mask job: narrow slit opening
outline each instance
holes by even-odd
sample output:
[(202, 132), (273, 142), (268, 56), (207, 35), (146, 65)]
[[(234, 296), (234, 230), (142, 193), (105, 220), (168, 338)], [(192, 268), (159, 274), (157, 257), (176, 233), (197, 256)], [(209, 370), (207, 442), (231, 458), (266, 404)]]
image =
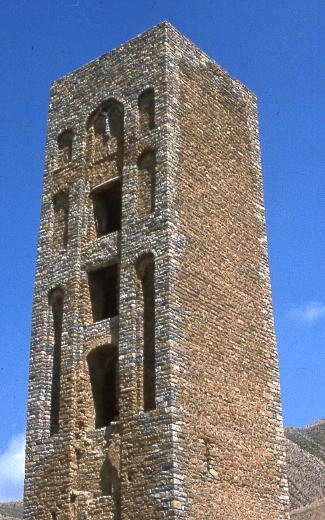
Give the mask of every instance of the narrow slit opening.
[(152, 254), (144, 256), (139, 260), (136, 267), (139, 278), (141, 282), (143, 309), (143, 404), (145, 412), (156, 408), (156, 373), (155, 366), (156, 362), (155, 345), (155, 296), (154, 279), (155, 267), (154, 258)]
[(140, 94), (138, 98), (139, 115), (140, 123), (140, 129), (143, 131), (153, 129), (155, 125), (155, 106), (154, 91), (151, 87)]
[(69, 205), (69, 195), (67, 191), (60, 191), (54, 195), (53, 199), (54, 219), (53, 241), (53, 245), (56, 250), (62, 250), (66, 249), (68, 242), (68, 227)]
[(62, 288), (56, 288), (51, 291), (49, 295), (49, 302), (52, 314), (52, 324), (54, 337), (53, 354), (52, 377), (51, 400), (50, 431), (51, 435), (58, 433), (60, 425), (60, 412), (61, 390), (61, 352), (62, 330), (64, 295)]

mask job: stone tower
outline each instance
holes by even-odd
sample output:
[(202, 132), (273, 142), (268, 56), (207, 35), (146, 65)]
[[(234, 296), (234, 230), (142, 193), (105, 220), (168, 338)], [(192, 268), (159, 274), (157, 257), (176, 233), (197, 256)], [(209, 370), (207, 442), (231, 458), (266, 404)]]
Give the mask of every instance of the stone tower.
[(33, 313), (28, 415), (24, 520), (149, 520), (172, 519), (211, 520), (287, 520), (287, 492), (276, 347), (271, 306), (255, 96), (170, 25), (165, 22), (53, 83), (51, 93), (43, 195)]

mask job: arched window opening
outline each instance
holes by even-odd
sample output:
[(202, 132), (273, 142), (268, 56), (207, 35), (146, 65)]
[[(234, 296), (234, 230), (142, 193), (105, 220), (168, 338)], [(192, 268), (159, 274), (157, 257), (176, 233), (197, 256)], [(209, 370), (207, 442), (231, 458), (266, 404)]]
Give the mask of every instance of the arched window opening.
[(154, 212), (155, 208), (155, 200), (156, 178), (156, 154), (154, 150), (147, 150), (138, 158), (138, 169), (139, 173), (138, 178), (138, 207), (140, 215), (145, 215)]
[(97, 234), (98, 237), (117, 231), (121, 230), (122, 204), (122, 183), (121, 178), (115, 178), (96, 188), (92, 191), (91, 196), (93, 203), (94, 215), (96, 224)]
[(72, 150), (73, 144), (74, 134), (72, 130), (64, 130), (58, 137), (58, 145), (60, 161), (62, 164), (66, 164), (70, 162), (72, 159)]
[(156, 385), (155, 354), (155, 289), (154, 285), (155, 271), (155, 263), (152, 253), (140, 258), (136, 265), (137, 274), (141, 282), (143, 309), (143, 402), (145, 411), (151, 410), (156, 408)]
[(90, 352), (87, 358), (95, 410), (95, 427), (98, 428), (109, 425), (113, 421), (117, 419), (118, 415), (118, 355), (116, 346), (107, 344), (98, 347)]
[(54, 337), (53, 357), (52, 378), (51, 403), (50, 428), (50, 434), (52, 435), (58, 433), (60, 425), (59, 420), (60, 413), (61, 375), (61, 353), (62, 331), (63, 310), (64, 302), (64, 293), (62, 288), (56, 288), (49, 292), (49, 304), (51, 308), (52, 316), (52, 329)]
[(119, 138), (123, 135), (124, 127), (124, 112), (123, 105), (118, 101), (111, 99), (101, 104), (95, 112), (91, 116), (88, 123), (88, 127), (93, 127), (95, 135), (104, 138), (114, 137)]
[(116, 102), (109, 107), (107, 113), (108, 125), (109, 135), (118, 138), (122, 135), (123, 131), (124, 118), (123, 109), (122, 105)]
[(67, 191), (61, 191), (53, 196), (54, 219), (53, 242), (54, 249), (61, 250), (66, 249), (68, 240), (68, 225), (69, 203), (69, 196)]
[(109, 130), (108, 125), (107, 116), (105, 113), (99, 112), (94, 116), (93, 128), (94, 128), (95, 135), (107, 137), (109, 134)]
[(139, 115), (140, 129), (143, 131), (149, 130), (154, 128), (155, 124), (155, 103), (154, 90), (151, 88), (144, 90), (139, 96), (138, 99)]
[(109, 318), (113, 317), (118, 315), (119, 279), (119, 273), (118, 264), (112, 264), (107, 267), (88, 272), (89, 287), (91, 299), (93, 318), (94, 322), (100, 321)]

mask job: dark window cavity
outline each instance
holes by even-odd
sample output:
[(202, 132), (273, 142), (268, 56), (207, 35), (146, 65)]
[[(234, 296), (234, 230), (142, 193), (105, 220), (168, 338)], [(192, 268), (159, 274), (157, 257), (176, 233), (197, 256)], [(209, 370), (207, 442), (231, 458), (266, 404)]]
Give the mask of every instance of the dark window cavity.
[(94, 322), (95, 322), (119, 315), (118, 314), (118, 305), (119, 271), (117, 263), (88, 273), (91, 300), (93, 317)]
[(122, 197), (122, 186), (121, 179), (117, 178), (108, 182), (101, 186), (93, 190), (91, 195), (93, 203), (94, 215), (96, 224), (97, 234), (98, 237), (117, 231), (121, 229)]
[(87, 358), (95, 410), (95, 427), (97, 428), (109, 425), (111, 421), (117, 420), (118, 414), (118, 360), (117, 347), (112, 345), (103, 345), (91, 351)]

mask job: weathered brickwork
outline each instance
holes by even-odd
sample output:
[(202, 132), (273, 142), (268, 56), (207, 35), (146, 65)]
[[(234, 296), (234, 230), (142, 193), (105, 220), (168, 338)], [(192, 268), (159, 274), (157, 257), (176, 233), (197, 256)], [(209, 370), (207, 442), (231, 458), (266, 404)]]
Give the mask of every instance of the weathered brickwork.
[(33, 313), (29, 394), (24, 518), (30, 520), (186, 519), (201, 520), (287, 520), (288, 502), (276, 348), (271, 305), (255, 96), (167, 23), (163, 23), (52, 84), (45, 170)]

